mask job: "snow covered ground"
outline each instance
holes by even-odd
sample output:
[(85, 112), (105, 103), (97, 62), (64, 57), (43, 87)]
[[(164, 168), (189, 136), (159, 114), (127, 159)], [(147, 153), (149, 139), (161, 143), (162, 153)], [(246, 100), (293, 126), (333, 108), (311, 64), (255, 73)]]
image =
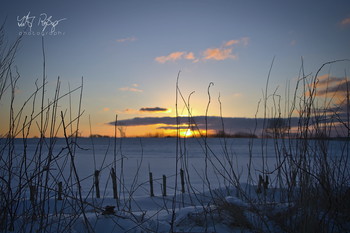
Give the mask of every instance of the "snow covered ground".
[[(285, 187), (279, 187), (276, 181), (276, 173), (269, 173), (269, 184), (259, 183), (259, 177), (262, 173), (262, 153), (266, 170), (276, 169), (275, 145), (273, 139), (267, 143), (257, 139), (230, 139), (225, 142), (221, 139), (209, 139), (207, 151), (203, 146), (203, 142), (196, 139), (186, 139), (176, 148), (176, 138), (158, 139), (123, 139), (114, 150), (113, 139), (98, 139), (79, 139), (74, 158), (77, 174), (73, 172), (70, 157), (67, 153), (67, 147), (63, 139), (56, 140), (53, 152), (54, 160), (49, 169), (43, 169), (43, 174), (47, 171), (48, 176), (42, 175), (40, 181), (30, 177), (38, 171), (37, 163), (30, 164), (38, 150), (38, 139), (31, 139), (26, 149), (27, 155), (26, 172), (21, 171), (23, 145), (20, 139), (16, 141), (15, 152), (18, 156), (12, 159), (20, 164), (13, 169), (11, 205), (5, 206), (9, 217), (5, 226), (0, 226), (3, 232), (11, 231), (18, 232), (186, 232), (297, 232), (299, 228), (285, 229), (294, 223), (302, 225), (304, 210), (294, 199), (299, 193), (298, 189), (289, 190)], [(346, 212), (337, 212), (336, 219), (321, 208), (314, 218), (308, 218), (312, 227), (316, 225), (311, 221), (326, 220), (327, 224), (319, 227), (325, 231), (338, 232), (350, 229), (349, 218)], [(114, 199), (110, 172), (114, 164), (117, 171), (117, 179), (118, 198)], [(39, 183), (33, 197), (26, 183), (21, 190), (20, 179)], [(329, 144), (329, 152), (337, 154), (340, 150), (344, 151), (344, 147), (339, 147), (336, 141)], [(95, 170), (99, 171), (100, 198), (98, 198), (93, 174)], [(149, 177), (149, 172), (153, 173), (154, 196), (151, 196)], [(185, 170), (185, 181), (184, 192), (182, 192), (180, 169)], [(58, 182), (63, 182), (62, 191), (62, 200), (58, 199)], [(162, 195), (164, 191), (163, 174), (167, 177), (166, 196)], [(342, 222), (341, 228), (333, 226), (340, 218)], [(349, 198), (342, 198), (343, 205), (350, 204)], [(44, 147), (43, 153), (50, 151), (48, 147)], [(75, 176), (79, 176), (79, 185)], [(43, 158), (44, 165), (48, 162)], [(210, 159), (206, 160), (206, 153)], [(247, 169), (250, 163), (251, 169)], [(7, 174), (3, 173), (5, 179)]]
[[(49, 214), (45, 217), (45, 232), (52, 232), (169, 232), (257, 232), (258, 230), (275, 231), (279, 231), (273, 222), (266, 221), (261, 219), (256, 208), (260, 208), (258, 204), (262, 198), (254, 194), (256, 203), (249, 203), (242, 197), (238, 197), (240, 192), (235, 188), (228, 189), (212, 190), (212, 193), (209, 192), (197, 194), (178, 194), (174, 199), (174, 195), (149, 197), (149, 196), (137, 197), (124, 201), (118, 201), (112, 198), (102, 198), (100, 199), (84, 198), (83, 203), (84, 212), (80, 210), (79, 200), (74, 200), (68, 197), (61, 200), (50, 199), (48, 203)], [(21, 216), (16, 222), (14, 231), (35, 232), (40, 228), (40, 215), (34, 220), (31, 214), (32, 207), (30, 201), (26, 200), (19, 205), (19, 209), (25, 208), (28, 212), (24, 214), (18, 212)], [(283, 212), (287, 204), (282, 205), (268, 202), (269, 204), (269, 211)], [(245, 190), (250, 189), (254, 191), (255, 187), (245, 186)], [(272, 198), (267, 194), (266, 198)], [(265, 222), (266, 226), (261, 224)]]

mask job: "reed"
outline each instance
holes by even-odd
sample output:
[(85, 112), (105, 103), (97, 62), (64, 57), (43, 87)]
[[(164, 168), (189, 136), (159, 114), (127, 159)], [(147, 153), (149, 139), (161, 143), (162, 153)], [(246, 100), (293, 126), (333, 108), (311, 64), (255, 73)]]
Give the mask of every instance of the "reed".
[[(341, 87), (335, 95), (331, 90), (331, 83), (327, 84), (328, 89), (322, 89), (318, 82), (326, 82), (319, 77), (324, 69), (335, 63), (348, 63), (350, 60), (338, 60), (325, 63), (316, 71), (315, 75), (305, 75), (302, 66), (299, 79), (296, 84), (293, 96), (286, 99), (285, 110), (281, 106), (281, 95), (277, 93), (277, 88), (272, 94), (268, 94), (268, 88), (272, 65), (269, 72), (265, 91), (263, 95), (263, 108), (264, 122), (260, 137), (261, 145), (261, 160), (260, 165), (254, 165), (251, 152), (248, 167), (248, 180), (244, 182), (239, 179), (239, 174), (227, 148), (225, 134), (222, 134), (224, 156), (221, 157), (212, 151), (204, 134), (200, 142), (205, 149), (204, 153), (206, 162), (205, 174), (202, 179), (209, 191), (211, 182), (208, 178), (208, 164), (219, 174), (218, 179), (238, 190), (238, 195), (251, 204), (251, 208), (259, 218), (260, 226), (254, 229), (260, 231), (270, 231), (268, 221), (274, 221), (280, 230), (287, 232), (342, 232), (348, 228), (348, 220), (345, 220), (349, 210), (345, 203), (349, 203), (347, 195), (350, 189), (349, 141), (349, 82), (346, 75), (341, 82)], [(237, 208), (229, 208), (230, 204), (218, 197), (225, 214), (231, 213), (233, 219), (237, 217)], [(337, 142), (341, 149), (339, 154), (334, 154), (330, 142)], [(275, 209), (281, 203), (286, 203), (289, 207), (284, 211), (280, 212)], [(275, 158), (274, 167), (269, 166), (267, 161), (270, 156)], [(271, 143), (274, 148), (274, 156), (266, 149)], [(250, 186), (243, 188), (246, 183), (255, 185), (256, 189), (252, 192)], [(191, 129), (196, 128), (200, 134), (198, 126), (193, 127), (194, 119), (190, 119)], [(182, 99), (185, 107), (190, 105)], [(225, 132), (224, 121), (222, 121), (223, 132)], [(250, 138), (253, 146), (255, 138)], [(211, 194), (214, 204), (215, 196)], [(190, 118), (194, 117), (189, 114)], [(221, 107), (220, 97), (219, 102)]]

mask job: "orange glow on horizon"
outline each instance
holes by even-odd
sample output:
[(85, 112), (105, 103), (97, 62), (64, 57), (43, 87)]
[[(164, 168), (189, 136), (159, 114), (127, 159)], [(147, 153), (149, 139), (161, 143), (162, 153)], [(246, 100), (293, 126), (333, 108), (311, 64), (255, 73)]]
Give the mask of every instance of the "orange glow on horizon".
[[(206, 135), (206, 130), (201, 130), (188, 128), (182, 124), (177, 130), (176, 125), (153, 124), (155, 125), (126, 126), (117, 126), (117, 130), (116, 137), (160, 137), (158, 138), (166, 137), (179, 137), (183, 138), (198, 137), (202, 137)], [(115, 130), (114, 126), (102, 123), (98, 123), (91, 126), (91, 132), (89, 126), (84, 124), (84, 121), (79, 128), (78, 137), (89, 137), (92, 135), (96, 137), (115, 137)], [(30, 134), (29, 137), (39, 137), (40, 135), (39, 131), (34, 129)], [(64, 137), (63, 129), (59, 129), (56, 137)], [(75, 135), (74, 126), (73, 128), (73, 132), (67, 131), (67, 136)], [(215, 134), (215, 130), (208, 130), (208, 135), (212, 135)], [(45, 137), (50, 137), (49, 135), (45, 134)]]
[(193, 130), (188, 129), (185, 131), (181, 133), (183, 134), (180, 134), (181, 136), (186, 137), (190, 137), (194, 136), (194, 132), (191, 131)]

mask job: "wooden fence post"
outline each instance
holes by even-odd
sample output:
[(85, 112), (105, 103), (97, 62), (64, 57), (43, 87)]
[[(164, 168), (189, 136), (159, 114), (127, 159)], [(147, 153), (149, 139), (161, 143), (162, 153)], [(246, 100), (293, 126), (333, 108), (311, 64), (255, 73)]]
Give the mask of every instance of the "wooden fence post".
[(149, 172), (149, 176), (150, 186), (150, 196), (153, 197), (154, 196), (153, 183), (153, 176), (152, 172)]
[(163, 175), (163, 196), (167, 196), (166, 187), (166, 177), (167, 176)]
[(100, 198), (100, 194), (99, 183), (99, 175), (100, 171), (99, 170), (95, 170), (94, 176), (95, 178), (94, 184), (95, 182), (96, 196), (98, 198)]
[(185, 193), (185, 189), (184, 174), (184, 170), (182, 169), (180, 169), (181, 184), (181, 189), (182, 193)]
[(114, 199), (118, 199), (117, 186), (116, 174), (114, 168), (111, 168), (111, 176), (113, 188), (113, 195)]

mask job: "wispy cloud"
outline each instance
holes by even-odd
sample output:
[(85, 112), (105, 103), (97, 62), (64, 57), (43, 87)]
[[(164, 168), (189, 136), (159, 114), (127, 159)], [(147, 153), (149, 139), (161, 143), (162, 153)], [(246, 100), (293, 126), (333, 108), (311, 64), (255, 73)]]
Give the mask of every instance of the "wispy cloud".
[(157, 107), (143, 107), (137, 110), (137, 109), (128, 108), (123, 110), (117, 110), (116, 112), (119, 114), (138, 115), (143, 114), (147, 114), (152, 113), (150, 114), (157, 113), (170, 113), (173, 111), (169, 108)]
[(249, 37), (243, 37), (243, 38), (236, 40), (231, 40), (227, 42), (225, 42), (223, 46), (226, 47), (227, 47), (238, 44), (245, 46), (247, 46), (248, 45), (250, 40)]
[(164, 63), (170, 61), (174, 61), (182, 59), (192, 60), (195, 59), (194, 54), (191, 52), (187, 53), (189, 52), (182, 51), (178, 51), (176, 52), (170, 53), (169, 55), (165, 56), (160, 56), (155, 58), (156, 61), (160, 63)]
[(137, 92), (143, 92), (143, 90), (131, 87), (123, 87), (121, 88), (118, 89), (122, 91)]
[(123, 87), (118, 89), (122, 91), (137, 92), (142, 92), (144, 91), (138, 88), (138, 84), (134, 84), (130, 87)]
[(144, 107), (142, 108), (138, 111), (143, 112), (151, 112), (155, 113), (156, 111), (156, 113), (161, 112), (167, 112), (170, 110), (166, 108), (156, 107)]
[(347, 95), (345, 95), (348, 90), (349, 87), (350, 89), (350, 84), (348, 80), (346, 78), (330, 76), (328, 74), (321, 76), (318, 78), (317, 87), (318, 88), (317, 95), (322, 96), (322, 95), (331, 94), (338, 94), (336, 93), (343, 95), (344, 97)]
[(207, 48), (203, 53), (203, 58), (206, 60), (219, 60), (232, 59), (236, 59), (237, 57), (236, 55), (232, 54), (232, 48)]
[(224, 47), (226, 47), (236, 44), (240, 43), (240, 40), (231, 40), (229, 41), (225, 43), (224, 42)]
[(115, 40), (120, 43), (129, 42), (135, 41), (138, 39), (136, 37), (132, 36), (133, 37), (122, 38)]
[(247, 37), (245, 37), (238, 40), (231, 40), (224, 43), (223, 43), (221, 47), (215, 48), (209, 48), (204, 51), (202, 55), (204, 60), (220, 60), (218, 61), (229, 59), (236, 59), (239, 57), (235, 54), (233, 54), (233, 46), (235, 45), (242, 44), (243, 46), (247, 46), (249, 42), (249, 38)]
[(195, 56), (194, 52), (183, 51), (179, 51), (173, 52), (165, 56), (160, 56), (155, 58), (156, 61), (163, 64), (163, 63), (180, 60), (183, 59), (190, 60), (194, 63), (205, 60), (215, 60), (220, 61), (228, 59), (236, 59), (238, 58), (237, 54), (234, 54), (234, 46), (242, 45), (243, 46), (247, 46), (249, 42), (249, 38), (247, 37), (243, 37), (243, 38), (236, 40), (230, 40), (223, 43), (220, 47), (216, 47), (208, 48), (201, 52), (199, 56)]
[(111, 109), (107, 107), (104, 107), (103, 110), (105, 112), (109, 111)]
[(194, 60), (195, 58), (194, 53), (192, 52), (190, 52), (185, 55), (185, 59), (190, 60)]
[[(347, 95), (350, 89), (350, 82), (347, 78), (343, 77), (336, 77), (325, 74), (327, 75), (320, 76), (317, 81), (316, 97), (327, 98), (327, 106), (323, 106), (327, 109), (322, 109), (320, 110), (328, 112), (333, 115), (335, 112), (339, 115), (344, 115), (347, 111), (348, 107), (347, 100)], [(308, 95), (310, 93), (305, 93)]]
[(350, 25), (350, 17), (346, 18), (345, 18), (339, 23), (343, 26), (345, 26)]

